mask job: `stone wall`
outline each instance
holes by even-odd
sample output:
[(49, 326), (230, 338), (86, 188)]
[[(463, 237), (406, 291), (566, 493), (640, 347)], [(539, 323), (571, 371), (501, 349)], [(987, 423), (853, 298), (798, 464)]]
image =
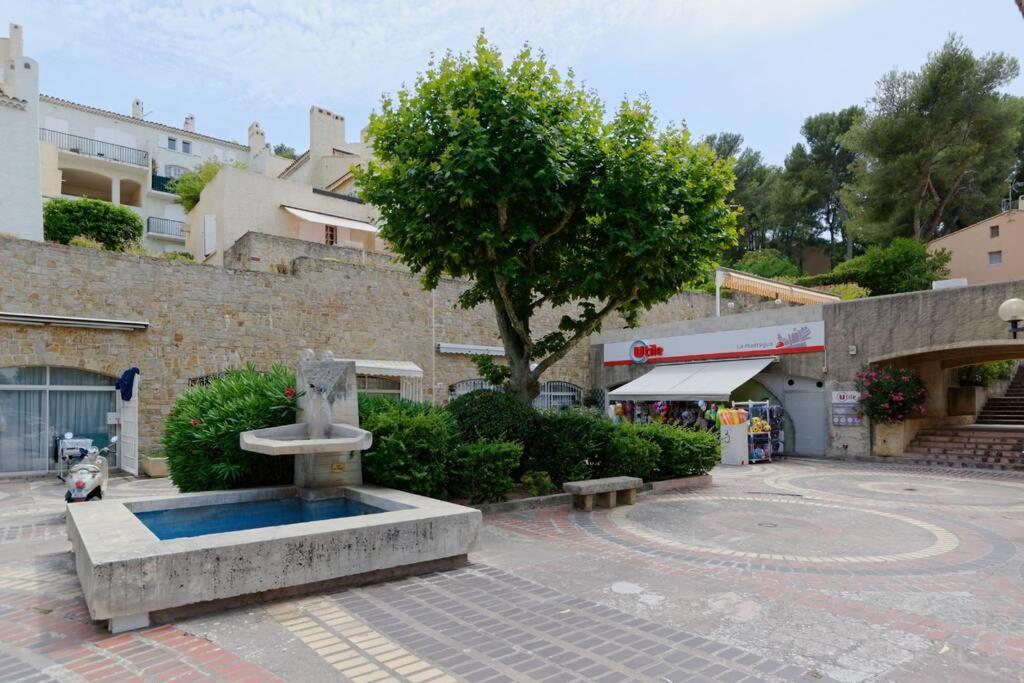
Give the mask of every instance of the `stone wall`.
[[(0, 311), (148, 321), (149, 330), (129, 332), (45, 326), (0, 325), (0, 367), (42, 365), (71, 366), (116, 376), (132, 365), (141, 368), (140, 436), (143, 452), (155, 448), (175, 396), (187, 388), (189, 378), (215, 373), (248, 362), (264, 367), (279, 362), (295, 367), (303, 348), (331, 349), (338, 357), (414, 361), (424, 370), (424, 393), (429, 400), (438, 384), (443, 385), (437, 400), (447, 399), (447, 385), (479, 376), (468, 356), (435, 353), (435, 342), (498, 345), (492, 312), (485, 306), (467, 312), (453, 306), (466, 284), (446, 279), (435, 293), (424, 292), (417, 279), (397, 266), (375, 263), (363, 265), (302, 256), (290, 262), (285, 274), (236, 270), (0, 237)], [(582, 344), (547, 373), (544, 379), (569, 381), (587, 387), (587, 347)], [(549, 329), (558, 317), (550, 311), (538, 317), (537, 330)]]

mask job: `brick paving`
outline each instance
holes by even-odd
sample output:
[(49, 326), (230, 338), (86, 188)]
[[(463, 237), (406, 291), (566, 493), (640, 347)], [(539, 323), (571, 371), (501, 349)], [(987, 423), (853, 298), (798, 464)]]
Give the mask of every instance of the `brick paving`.
[[(61, 488), (51, 480), (0, 483), (0, 681), (350, 680), (356, 683), (482, 681), (849, 681), (1024, 680), (1024, 478), (1013, 475), (816, 461), (794, 461), (715, 472), (715, 486), (704, 490), (644, 495), (636, 506), (582, 513), (563, 507), (489, 515), (480, 548), (463, 569), (189, 618), (170, 625), (112, 637), (87, 617), (63, 531)], [(113, 497), (169, 493), (168, 482), (121, 479), (114, 482)]]

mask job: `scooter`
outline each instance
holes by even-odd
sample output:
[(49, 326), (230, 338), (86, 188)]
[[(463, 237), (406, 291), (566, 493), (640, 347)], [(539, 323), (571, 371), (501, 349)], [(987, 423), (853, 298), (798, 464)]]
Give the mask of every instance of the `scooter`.
[(107, 457), (119, 438), (115, 436), (110, 439), (110, 445), (101, 449), (92, 448), (88, 449), (80, 449), (82, 457), (79, 462), (71, 467), (67, 480), (68, 488), (65, 497), (66, 502), (70, 503), (79, 502), (87, 502), (91, 500), (101, 500), (106, 489), (108, 477), (108, 462)]

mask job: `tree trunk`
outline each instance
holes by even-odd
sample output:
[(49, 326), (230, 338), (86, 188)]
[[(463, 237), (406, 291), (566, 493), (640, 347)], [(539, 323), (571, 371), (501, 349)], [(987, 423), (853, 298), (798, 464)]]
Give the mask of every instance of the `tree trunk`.
[(497, 322), (500, 335), (502, 339), (508, 366), (510, 370), (509, 385), (509, 390), (529, 404), (540, 392), (539, 382), (532, 375), (530, 367), (530, 357), (524, 342), (514, 328), (502, 304), (498, 301), (494, 301)]

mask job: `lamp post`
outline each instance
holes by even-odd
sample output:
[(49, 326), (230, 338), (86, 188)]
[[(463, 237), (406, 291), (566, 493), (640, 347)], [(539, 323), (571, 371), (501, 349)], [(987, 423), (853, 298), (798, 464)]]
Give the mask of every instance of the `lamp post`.
[(1011, 338), (1016, 339), (1019, 329), (1019, 324), (1024, 318), (1024, 300), (1017, 298), (1012, 298), (1005, 301), (999, 306), (998, 313), (1000, 318), (1005, 322), (1009, 322)]

